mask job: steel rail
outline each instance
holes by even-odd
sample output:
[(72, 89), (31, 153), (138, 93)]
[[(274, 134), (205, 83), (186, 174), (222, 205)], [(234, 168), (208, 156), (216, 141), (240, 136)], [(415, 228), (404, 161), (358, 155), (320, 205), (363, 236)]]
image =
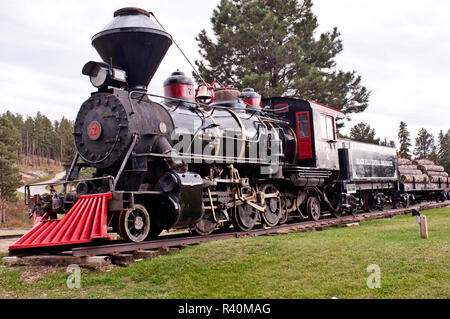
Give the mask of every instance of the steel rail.
[(314, 229), (321, 230), (328, 227), (337, 226), (348, 223), (367, 220), (367, 219), (392, 217), (396, 215), (407, 214), (411, 213), (413, 209), (425, 210), (426, 209), (450, 206), (450, 201), (445, 202), (421, 204), (401, 209), (394, 209), (383, 211), (375, 211), (351, 215), (342, 216), (338, 218), (333, 217), (329, 218), (325, 218), (318, 221), (305, 221), (277, 226), (267, 229), (261, 228), (243, 232), (231, 232), (208, 235), (209, 236), (193, 236), (165, 239), (161, 238), (155, 240), (138, 243), (107, 244), (98, 246), (82, 247), (72, 248), (71, 253), (74, 257), (105, 255), (114, 255), (122, 253), (142, 250), (175, 247), (181, 247), (198, 244), (206, 242), (235, 238), (287, 233), (293, 231), (306, 231)]

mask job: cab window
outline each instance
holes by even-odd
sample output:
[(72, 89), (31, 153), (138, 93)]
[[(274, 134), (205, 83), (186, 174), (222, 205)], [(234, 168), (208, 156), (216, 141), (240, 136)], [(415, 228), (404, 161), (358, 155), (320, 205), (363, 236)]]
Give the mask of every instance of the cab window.
[(334, 120), (335, 119), (331, 116), (323, 114), (321, 114), (321, 120), (320, 118), (321, 128), (321, 137), (324, 139), (331, 140), (335, 140)]
[(308, 118), (306, 113), (302, 113), (304, 114), (298, 114), (298, 118), (299, 136), (300, 138), (307, 137), (309, 137)]

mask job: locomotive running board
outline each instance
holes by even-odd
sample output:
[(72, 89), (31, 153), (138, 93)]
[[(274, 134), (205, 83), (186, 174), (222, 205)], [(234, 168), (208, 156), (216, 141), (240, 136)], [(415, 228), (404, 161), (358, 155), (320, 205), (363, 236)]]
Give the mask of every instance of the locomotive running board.
[(111, 193), (99, 194), (80, 196), (75, 204), (62, 219), (43, 219), (38, 223), (27, 233), (9, 247), (9, 252), (23, 249), (71, 245), (88, 243), (98, 239), (105, 239), (109, 238), (107, 231), (107, 201), (113, 198)]

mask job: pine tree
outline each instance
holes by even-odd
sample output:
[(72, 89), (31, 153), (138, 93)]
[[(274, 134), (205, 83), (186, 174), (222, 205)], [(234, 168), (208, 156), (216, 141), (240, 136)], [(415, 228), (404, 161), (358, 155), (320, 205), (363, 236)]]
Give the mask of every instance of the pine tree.
[(437, 147), (433, 136), (433, 142), (431, 148), (430, 154), (429, 154), (428, 158), (435, 163), (438, 163), (439, 159), (438, 151), (438, 147)]
[(417, 159), (426, 159), (430, 158), (433, 153), (434, 147), (434, 139), (433, 135), (428, 132), (425, 128), (422, 128), (419, 132), (415, 142), (416, 145), (414, 150), (414, 154)]
[(20, 146), (20, 135), (14, 127), (10, 120), (2, 116), (0, 119), (0, 204), (1, 208), (0, 219), (0, 224), (1, 224), (6, 222), (6, 215), (5, 210), (7, 201), (15, 200), (15, 191), (20, 185), (21, 178), (18, 169), (12, 166), (17, 160), (17, 151)]
[(362, 122), (360, 122), (351, 128), (350, 133), (350, 138), (356, 141), (364, 142), (369, 143), (376, 144), (380, 144), (380, 139), (375, 137), (375, 130), (370, 127), (370, 125)]
[(23, 144), (24, 146), (23, 140), (24, 136), (22, 135), (23, 129), (24, 124), (22, 115), (18, 113), (14, 114), (8, 110), (6, 113), (2, 114), (2, 118), (3, 117), (9, 120), (19, 134), (19, 140), (15, 143), (18, 143), (17, 148), (17, 158), (20, 159), (20, 156), (23, 152)]
[(32, 117), (28, 116), (25, 121), (24, 124), (23, 130), (25, 135), (25, 143), (24, 152), (26, 159), (26, 165), (28, 165), (32, 162), (33, 150), (32, 146), (33, 144), (33, 140), (34, 134), (33, 136), (34, 128), (34, 122)]
[(443, 135), (442, 129), (439, 133), (438, 138), (438, 163), (443, 166), (446, 171), (446, 172), (450, 173), (450, 129), (444, 134)]
[(403, 158), (411, 158), (410, 147), (412, 146), (410, 142), (410, 134), (408, 130), (407, 131), (407, 126), (405, 122), (401, 121), (400, 122), (398, 134), (398, 138), (400, 146), (398, 154)]
[[(214, 11), (211, 19), (215, 40), (210, 39), (204, 29), (196, 38), (199, 44), (199, 51), (204, 61), (196, 61), (200, 73), (206, 82), (211, 82), (215, 78), (221, 83), (239, 88), (252, 87), (265, 97), (276, 96), (298, 96), (337, 108), (347, 114), (362, 112), (367, 108), (370, 93), (361, 83), (361, 78), (355, 71), (347, 72), (336, 69), (335, 57), (344, 49), (337, 29), (317, 35), (318, 20), (312, 11), (312, 0), (222, 0)], [(195, 73), (197, 81), (201, 80)]]
[(19, 135), (17, 154), (19, 159), (25, 158), (24, 165), (40, 165), (40, 158), (46, 158), (48, 165), (51, 159), (58, 161), (71, 161), (75, 153), (75, 149), (73, 141), (73, 121), (70, 121), (63, 117), (62, 121), (53, 121), (52, 123), (48, 117), (39, 112), (33, 117), (28, 116), (25, 121), (20, 114), (8, 111), (0, 116), (9, 120), (20, 134)]
[(68, 163), (71, 162), (75, 154), (75, 149), (73, 139), (73, 130), (74, 122), (63, 117), (59, 123), (58, 132), (60, 152), (62, 156), (61, 161)]
[(394, 141), (393, 140), (389, 140), (388, 142), (387, 138), (384, 138), (384, 140), (381, 140), (379, 144), (383, 146), (385, 146), (395, 148), (396, 146)]

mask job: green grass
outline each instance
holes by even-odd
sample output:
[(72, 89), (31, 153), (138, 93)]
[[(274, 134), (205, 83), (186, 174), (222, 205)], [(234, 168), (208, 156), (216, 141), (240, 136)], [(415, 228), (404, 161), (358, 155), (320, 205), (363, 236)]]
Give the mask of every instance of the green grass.
[[(450, 207), (423, 212), (428, 216), (429, 239), (419, 239), (418, 226), (411, 215), (365, 222), (358, 227), (331, 228), (325, 231), (238, 239), (214, 242), (186, 248), (172, 254), (136, 263), (126, 268), (115, 268), (108, 272), (82, 270), (80, 289), (67, 289), (66, 280), (69, 274), (59, 270), (32, 283), (27, 283), (20, 279), (24, 268), (12, 268), (0, 267), (0, 298), (298, 298), (450, 298), (449, 268), (450, 260), (449, 246), (450, 224)], [(369, 289), (365, 283), (369, 274), (366, 269), (369, 264), (378, 264), (381, 269), (381, 289)]]

